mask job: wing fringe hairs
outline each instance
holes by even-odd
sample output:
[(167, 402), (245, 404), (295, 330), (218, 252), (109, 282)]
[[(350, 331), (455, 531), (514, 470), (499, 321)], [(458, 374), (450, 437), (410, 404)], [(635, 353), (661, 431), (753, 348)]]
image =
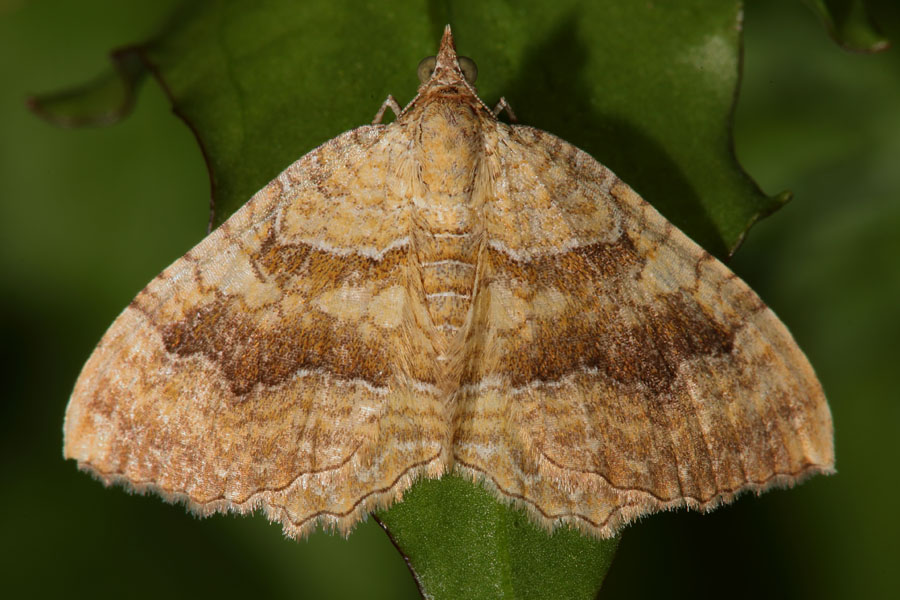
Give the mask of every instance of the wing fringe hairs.
[[(286, 535), (295, 539), (304, 538), (319, 527), (348, 536), (356, 525), (373, 512), (388, 508), (396, 502), (402, 501), (403, 493), (421, 478), (437, 478), (442, 475), (430, 472), (426, 465), (415, 467), (401, 477), (389, 489), (373, 491), (368, 497), (360, 499), (349, 512), (341, 514), (326, 512), (312, 515), (300, 523), (293, 522), (286, 510), (271, 505), (272, 494), (281, 490), (257, 492), (245, 501), (237, 502), (221, 499), (198, 503), (192, 500), (186, 493), (166, 490), (151, 482), (135, 482), (122, 475), (104, 474), (83, 462), (79, 468), (107, 486), (119, 486), (127, 491), (141, 495), (154, 494), (171, 504), (182, 504), (192, 513), (202, 518), (222, 513), (251, 514), (261, 510), (268, 520), (281, 525)], [(586, 534), (606, 538), (615, 536), (622, 527), (648, 514), (683, 508), (708, 512), (732, 501), (742, 493), (751, 492), (759, 495), (771, 489), (792, 487), (817, 474), (833, 474), (835, 470), (812, 466), (796, 474), (774, 474), (766, 481), (749, 483), (736, 490), (721, 492), (705, 502), (691, 497), (665, 501), (647, 492), (635, 490), (620, 490), (623, 499), (620, 507), (610, 515), (605, 523), (594, 523), (577, 514), (559, 515), (548, 514), (532, 501), (506, 493), (487, 475), (458, 465), (455, 470), (477, 485), (483, 486), (499, 502), (526, 512), (536, 524), (549, 533), (560, 527), (572, 527)]]

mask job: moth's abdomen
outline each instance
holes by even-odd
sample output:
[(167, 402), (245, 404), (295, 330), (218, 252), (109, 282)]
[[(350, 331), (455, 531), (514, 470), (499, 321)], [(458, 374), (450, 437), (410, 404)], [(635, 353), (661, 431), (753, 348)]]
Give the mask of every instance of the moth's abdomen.
[(477, 252), (481, 236), (479, 231), (472, 230), (459, 232), (435, 231), (424, 229), (416, 233), (416, 251), (426, 305), (435, 328), (449, 336), (453, 335), (463, 326), (471, 303), (475, 280)]

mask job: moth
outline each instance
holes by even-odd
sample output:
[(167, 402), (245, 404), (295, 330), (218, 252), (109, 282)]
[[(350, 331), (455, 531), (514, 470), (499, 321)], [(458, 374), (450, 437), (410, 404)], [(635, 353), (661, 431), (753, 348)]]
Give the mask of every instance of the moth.
[[(482, 483), (502, 501), (519, 505), (549, 529), (566, 523), (605, 538), (639, 515), (676, 507), (708, 510), (747, 490), (759, 492), (833, 470), (832, 422), (828, 406), (812, 368), (784, 325), (737, 275), (685, 236), (614, 174), (583, 151), (542, 130), (503, 123), (476, 95), (473, 64), (457, 57), (449, 26), (433, 63), (423, 64), (419, 93), (402, 111), (390, 97), (373, 123), (340, 135), (296, 161), (209, 236), (154, 279), (113, 323), (86, 364), (75, 386), (65, 418), (65, 455), (102, 480), (184, 502), (197, 513), (262, 510), (295, 538), (322, 524), (346, 532), (368, 512), (394, 503), (415, 480), (455, 471)], [(379, 124), (386, 106), (399, 114), (394, 122)]]

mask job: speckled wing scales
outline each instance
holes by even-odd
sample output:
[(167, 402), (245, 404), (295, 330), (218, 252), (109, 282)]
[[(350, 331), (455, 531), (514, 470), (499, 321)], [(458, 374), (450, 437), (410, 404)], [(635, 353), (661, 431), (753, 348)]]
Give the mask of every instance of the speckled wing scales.
[(640, 514), (681, 506), (709, 509), (743, 491), (790, 484), (809, 474), (832, 471), (833, 460), (831, 417), (821, 389), (806, 359), (780, 321), (740, 279), (675, 228), (605, 167), (564, 141), (532, 128), (500, 125), (488, 144), (503, 150), (491, 153), (495, 201), (486, 204), (486, 244), (467, 342), (471, 358), (462, 374), (454, 447), (456, 466), (528, 508), (550, 528), (564, 520), (604, 538)]
[(432, 350), (415, 323), (421, 310), (407, 291), (408, 207), (386, 183), (397, 142), (380, 126), (359, 128), (332, 140), (292, 165), (222, 226), (151, 282), (110, 328), (84, 368), (67, 409), (65, 454), (107, 482), (120, 481), (184, 501), (199, 512), (263, 509), (292, 535), (301, 535), (318, 521), (345, 530), (371, 509), (391, 503), (420, 472), (435, 476), (443, 473), (448, 434), (444, 410), (429, 387)]

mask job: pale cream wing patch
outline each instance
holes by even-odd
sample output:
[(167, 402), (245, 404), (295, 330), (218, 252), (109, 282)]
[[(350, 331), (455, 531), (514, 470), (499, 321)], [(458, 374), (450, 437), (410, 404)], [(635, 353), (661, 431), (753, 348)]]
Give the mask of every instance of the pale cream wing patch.
[(466, 343), (469, 359), (462, 372), (453, 451), (459, 469), (486, 481), (504, 498), (524, 504), (549, 528), (564, 520), (604, 538), (640, 514), (680, 506), (708, 509), (742, 491), (790, 484), (809, 474), (833, 470), (832, 417), (811, 367), (783, 324), (738, 277), (681, 233), (607, 169), (566, 142), (536, 129), (498, 125), (488, 168), (494, 185), (485, 218), (487, 236)]
[(389, 175), (403, 143), (389, 125), (351, 130), (305, 156), (262, 190), (223, 225), (148, 285), (110, 328), (83, 369), (66, 412), (65, 455), (108, 482), (122, 482), (184, 501), (199, 512), (263, 509), (291, 535), (300, 535), (320, 521), (345, 531), (365, 513), (394, 500), (420, 472), (434, 476), (443, 473), (448, 434), (443, 405), (434, 394), (433, 350), (416, 323), (424, 310), (409, 291), (407, 272), (408, 232), (407, 204)]

